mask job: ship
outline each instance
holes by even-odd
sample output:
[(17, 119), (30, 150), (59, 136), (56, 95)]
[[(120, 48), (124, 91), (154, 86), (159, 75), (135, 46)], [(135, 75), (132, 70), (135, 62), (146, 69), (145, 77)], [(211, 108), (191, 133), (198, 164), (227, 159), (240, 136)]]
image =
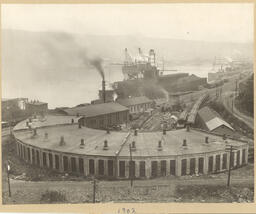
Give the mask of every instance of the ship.
[[(162, 65), (162, 70), (159, 66), (161, 63), (157, 62), (156, 53), (154, 49), (149, 49), (148, 54), (144, 54), (141, 48), (138, 49), (138, 54), (134, 57), (129, 53), (127, 48), (125, 48), (124, 53), (124, 60), (122, 64), (123, 81), (114, 82), (113, 87), (119, 99), (120, 98), (125, 98), (137, 96), (146, 96), (151, 99), (164, 98), (164, 97), (169, 101), (169, 94), (192, 91), (200, 90), (200, 86), (204, 86), (207, 82), (207, 78), (202, 78), (192, 74), (180, 72), (176, 70), (166, 69)], [(164, 74), (167, 70), (169, 74)], [(164, 62), (161, 64), (164, 65)]]

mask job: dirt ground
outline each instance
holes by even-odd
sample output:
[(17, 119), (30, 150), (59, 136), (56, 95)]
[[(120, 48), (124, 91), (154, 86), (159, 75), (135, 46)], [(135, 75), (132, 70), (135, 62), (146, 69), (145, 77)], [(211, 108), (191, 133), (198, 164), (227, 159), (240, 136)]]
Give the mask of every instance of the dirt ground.
[[(132, 188), (129, 180), (119, 181), (103, 181), (98, 180), (96, 184), (96, 202), (203, 202), (253, 202), (254, 180), (253, 163), (246, 166), (232, 171), (231, 176), (231, 188), (226, 188), (227, 173), (199, 176), (168, 177), (146, 180), (135, 180)], [(40, 169), (27, 164), (18, 158), (15, 154), (14, 143), (6, 137), (2, 142), (2, 150), (4, 163), (8, 158), (11, 162), (11, 190), (12, 196), (8, 197), (8, 189), (6, 171), (3, 167), (3, 204), (27, 204), (50, 203), (92, 203), (93, 187), (92, 181), (84, 178), (79, 178), (75, 176), (66, 176), (44, 169)], [(46, 193), (50, 193), (50, 197), (57, 197), (56, 200), (50, 200), (45, 197)]]

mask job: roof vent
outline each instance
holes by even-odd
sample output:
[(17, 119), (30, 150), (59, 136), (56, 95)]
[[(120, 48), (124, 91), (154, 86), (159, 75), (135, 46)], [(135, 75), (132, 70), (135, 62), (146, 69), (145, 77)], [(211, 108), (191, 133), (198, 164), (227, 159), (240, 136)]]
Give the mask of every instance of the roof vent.
[(85, 145), (84, 140), (85, 139), (81, 139), (80, 147), (81, 149), (84, 148)]
[(135, 141), (132, 141), (131, 150), (134, 151), (136, 150), (136, 145)]
[(103, 150), (108, 150), (108, 141), (106, 139), (104, 142)]
[(183, 141), (182, 147), (185, 149), (187, 149), (187, 142), (185, 138)]
[(37, 136), (37, 129), (35, 127), (33, 130), (33, 137)]
[(189, 132), (190, 130), (190, 125), (188, 123), (186, 126), (186, 131)]
[(163, 135), (166, 135), (166, 131), (167, 130), (163, 129)]
[(64, 136), (61, 136), (61, 138), (59, 144), (60, 146), (64, 146), (66, 144), (64, 140)]
[(45, 139), (47, 140), (48, 138), (48, 133), (46, 132), (45, 131), (44, 138)]
[(209, 142), (209, 137), (207, 135), (205, 138), (205, 143), (208, 144)]
[(158, 142), (158, 151), (161, 151), (162, 149), (162, 141), (160, 139)]
[(138, 134), (138, 132), (136, 128), (134, 131), (134, 136), (137, 136)]

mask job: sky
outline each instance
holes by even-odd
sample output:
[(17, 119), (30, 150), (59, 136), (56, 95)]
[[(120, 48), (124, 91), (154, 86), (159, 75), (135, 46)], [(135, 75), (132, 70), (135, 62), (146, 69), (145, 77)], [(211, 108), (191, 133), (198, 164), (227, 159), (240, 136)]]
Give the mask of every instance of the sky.
[(1, 13), (2, 28), (27, 30), (30, 31), (60, 31), (83, 34), (96, 35), (131, 35), (161, 38), (225, 42), (253, 42), (253, 4), (247, 3), (191, 3), (183, 4), (180, 3), (176, 4), (81, 4), (58, 4), (2, 4)]

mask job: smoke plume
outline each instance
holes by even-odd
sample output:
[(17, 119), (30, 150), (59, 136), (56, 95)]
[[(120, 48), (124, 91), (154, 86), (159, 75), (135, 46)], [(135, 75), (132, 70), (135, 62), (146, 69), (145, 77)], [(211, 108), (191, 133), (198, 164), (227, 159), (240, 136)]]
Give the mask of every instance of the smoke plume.
[(103, 71), (102, 63), (102, 59), (100, 58), (95, 58), (89, 61), (91, 65), (95, 67), (103, 79), (104, 80), (105, 80), (104, 69)]

